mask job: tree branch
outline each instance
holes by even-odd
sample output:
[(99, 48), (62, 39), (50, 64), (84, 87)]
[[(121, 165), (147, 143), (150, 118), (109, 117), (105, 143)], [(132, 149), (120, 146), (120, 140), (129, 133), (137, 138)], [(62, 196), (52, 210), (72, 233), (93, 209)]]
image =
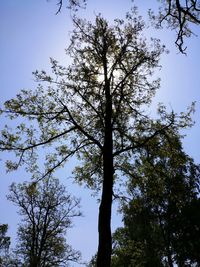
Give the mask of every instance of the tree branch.
[(85, 136), (91, 141), (93, 142), (102, 150), (103, 147), (102, 146), (100, 142), (95, 138), (87, 132), (78, 124), (74, 118), (66, 105), (60, 100), (59, 100), (60, 102), (63, 106), (67, 112), (71, 121), (74, 125), (75, 128), (77, 129)]
[(169, 125), (167, 125), (161, 129), (160, 130), (156, 130), (152, 135), (146, 138), (145, 139), (144, 141), (135, 145), (128, 146), (117, 151), (113, 153), (113, 155), (114, 157), (119, 155), (123, 153), (123, 152), (127, 152), (134, 149), (140, 148), (144, 146), (146, 144), (156, 136), (161, 133), (163, 132), (170, 127), (173, 123), (172, 121)]

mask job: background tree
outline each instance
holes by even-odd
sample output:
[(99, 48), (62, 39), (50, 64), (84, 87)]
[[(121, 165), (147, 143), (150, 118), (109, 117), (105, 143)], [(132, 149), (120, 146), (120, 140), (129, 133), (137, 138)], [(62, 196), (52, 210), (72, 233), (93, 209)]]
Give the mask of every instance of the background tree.
[(8, 254), (8, 250), (10, 245), (10, 237), (6, 236), (8, 228), (8, 225), (6, 224), (1, 224), (0, 227), (0, 266), (3, 266), (3, 261), (5, 260), (3, 260), (6, 256)]
[[(67, 194), (65, 188), (61, 185), (57, 179), (49, 178), (39, 183), (25, 183), (17, 185), (13, 183), (10, 188), (10, 193), (7, 198), (19, 207), (19, 213), (22, 217), (22, 221), (19, 225), (17, 235), (17, 239), (18, 239), (15, 251), (15, 256), (19, 262), (17, 266), (43, 267), (58, 266), (68, 266), (70, 261), (77, 261), (81, 258), (79, 252), (73, 250), (66, 242), (65, 238), (66, 232), (71, 226), (72, 218), (76, 216), (80, 216), (80, 212), (78, 210), (79, 200), (76, 199)], [(15, 266), (16, 260), (11, 260), (9, 267), (10, 266)]]
[(164, 246), (157, 218), (153, 215), (150, 209), (141, 202), (143, 201), (138, 199), (131, 202), (128, 208), (124, 212), (124, 227), (118, 228), (113, 236), (113, 246), (112, 267), (148, 267), (152, 266), (159, 267), (163, 266)]
[(183, 208), (176, 224), (174, 224), (174, 231), (176, 234), (176, 238), (174, 238), (173, 243), (174, 249), (176, 252), (176, 261), (177, 261), (179, 265), (177, 266), (183, 266), (183, 264), (185, 264), (184, 266), (200, 266), (200, 247), (199, 243), (200, 233), (200, 199), (198, 198), (194, 198), (190, 203), (186, 203), (186, 204)]
[(130, 187), (132, 198), (129, 204), (124, 206), (124, 228), (118, 230), (114, 235), (115, 243), (113, 261), (113, 266), (167, 266), (173, 267), (176, 263), (179, 266), (198, 266), (199, 262), (199, 252), (200, 246), (196, 243), (200, 233), (199, 220), (200, 213), (197, 209), (199, 202), (198, 196), (199, 190), (200, 167), (194, 164), (193, 160), (183, 152), (180, 137), (172, 132), (168, 131), (162, 138), (157, 137), (152, 140), (141, 153), (140, 157), (136, 161), (134, 166), (129, 166), (129, 173), (132, 167), (133, 169)]
[[(147, 109), (156, 91), (159, 87), (159, 79), (152, 79), (153, 71), (158, 67), (160, 54), (166, 49), (155, 39), (148, 45), (142, 34), (145, 25), (141, 18), (135, 15), (135, 10), (127, 14), (126, 20), (116, 20), (111, 27), (107, 21), (98, 15), (94, 24), (85, 20), (74, 18), (75, 29), (71, 38), (71, 45), (66, 49), (72, 63), (67, 67), (60, 66), (56, 60), (51, 59), (53, 75), (49, 75), (44, 71), (35, 73), (36, 79), (40, 82), (46, 82), (48, 87), (43, 87), (40, 83), (35, 91), (22, 90), (17, 97), (6, 102), (4, 112), (10, 119), (23, 118), (23, 123), (19, 124), (13, 132), (7, 125), (1, 133), (0, 147), (2, 151), (14, 151), (20, 160), (14, 163), (8, 160), (7, 165), (9, 169), (17, 169), (21, 164), (26, 164), (31, 171), (37, 167), (34, 163), (38, 156), (39, 147), (43, 153), (47, 152), (43, 178), (60, 166), (64, 165), (70, 156), (76, 155), (80, 159), (81, 163), (74, 171), (77, 182), (86, 182), (87, 186), (96, 190), (102, 188), (102, 193), (99, 211), (99, 243), (97, 261), (97, 265), (103, 267), (109, 267), (111, 255), (111, 213), (114, 184), (120, 176), (120, 171), (125, 177), (124, 167), (127, 163), (132, 161), (139, 148), (145, 145), (158, 134), (171, 127), (184, 127), (190, 124), (189, 113), (178, 118), (174, 113), (168, 114), (163, 107), (159, 108), (160, 119), (152, 121), (147, 115)], [(143, 110), (146, 105), (146, 112)]]

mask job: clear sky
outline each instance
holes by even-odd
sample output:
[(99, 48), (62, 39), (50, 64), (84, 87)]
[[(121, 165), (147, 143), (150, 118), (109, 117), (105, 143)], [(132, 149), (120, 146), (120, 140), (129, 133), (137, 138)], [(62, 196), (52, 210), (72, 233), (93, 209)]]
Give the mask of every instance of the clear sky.
[[(13, 97), (23, 88), (28, 88), (32, 89), (36, 87), (32, 75), (32, 71), (43, 69), (48, 70), (50, 65), (48, 57), (52, 57), (67, 65), (64, 50), (69, 43), (69, 32), (72, 28), (69, 10), (64, 7), (61, 14), (55, 15), (56, 11), (56, 0), (47, 1), (45, 0), (0, 0), (0, 7), (0, 104)], [(184, 142), (186, 152), (193, 157), (197, 163), (200, 162), (200, 143), (198, 141), (200, 126), (200, 95), (199, 91), (200, 75), (200, 55), (199, 51), (200, 43), (200, 28), (194, 28), (199, 37), (194, 36), (187, 41), (187, 56), (181, 55), (174, 46), (175, 33), (168, 30), (157, 31), (152, 29), (150, 32), (154, 37), (158, 35), (171, 51), (169, 55), (163, 55), (161, 62), (162, 68), (158, 74), (162, 80), (161, 87), (156, 96), (155, 102), (164, 102), (170, 111), (172, 107), (176, 112), (185, 111), (192, 101), (197, 101), (196, 106), (196, 113), (194, 116), (196, 123), (194, 127), (186, 132), (187, 136)], [(82, 210), (85, 217), (74, 220), (75, 226), (69, 233), (69, 240), (75, 249), (80, 249), (83, 256), (83, 260), (89, 260), (96, 251), (97, 247), (97, 219), (98, 207), (95, 198), (91, 197), (89, 192), (85, 189), (72, 184), (72, 180), (65, 180), (66, 176), (70, 176), (70, 171), (75, 163), (73, 160), (67, 170), (56, 173), (61, 180), (69, 189), (68, 191), (82, 198)], [(27, 180), (27, 174), (22, 170), (7, 175), (4, 168), (3, 162), (0, 162), (0, 223), (9, 223), (9, 233), (14, 239), (18, 220), (15, 207), (12, 204), (8, 203), (5, 197), (8, 191), (9, 184), (13, 181), (17, 182)], [(107, 18), (111, 20), (118, 17), (123, 17), (125, 13), (131, 7), (131, 0), (88, 0), (88, 6), (86, 10), (82, 10), (78, 13), (91, 19), (100, 12)], [(140, 11), (144, 14), (149, 7), (153, 7), (156, 3), (156, 0), (134, 1), (139, 4)], [(120, 216), (114, 215), (113, 220), (113, 229), (120, 224)], [(0, 124), (2, 127), (6, 122), (1, 119)], [(4, 159), (11, 155), (4, 155), (0, 158)]]

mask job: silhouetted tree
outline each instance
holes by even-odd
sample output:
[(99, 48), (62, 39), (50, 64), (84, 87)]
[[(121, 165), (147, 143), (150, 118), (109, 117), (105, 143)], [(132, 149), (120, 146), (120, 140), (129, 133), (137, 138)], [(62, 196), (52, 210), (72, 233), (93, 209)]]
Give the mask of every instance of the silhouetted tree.
[[(162, 105), (159, 109), (160, 119), (152, 121), (143, 109), (146, 104), (146, 110), (159, 85), (159, 79), (153, 80), (152, 76), (154, 69), (158, 67), (160, 54), (164, 51), (158, 40), (152, 40), (149, 45), (142, 35), (142, 31), (145, 26), (141, 18), (137, 18), (133, 10), (127, 14), (125, 21), (118, 19), (110, 27), (107, 21), (98, 15), (94, 24), (85, 20), (74, 18), (75, 27), (71, 39), (71, 43), (67, 51), (72, 63), (67, 67), (60, 66), (56, 60), (51, 59), (53, 75), (49, 75), (44, 71), (35, 73), (36, 79), (40, 82), (45, 82), (49, 85), (45, 89), (40, 83), (35, 91), (23, 90), (13, 99), (6, 102), (4, 112), (11, 119), (22, 117), (26, 121), (16, 127), (16, 131), (12, 132), (7, 126), (1, 131), (0, 149), (4, 151), (15, 151), (20, 160), (14, 163), (8, 160), (7, 165), (10, 170), (14, 169), (23, 164), (27, 164), (31, 170), (36, 169), (35, 160), (37, 156), (38, 149), (42, 148), (42, 154), (47, 149), (44, 177), (66, 163), (69, 157), (76, 155), (82, 164), (75, 169), (75, 177), (78, 182), (86, 182), (87, 186), (96, 190), (102, 188), (102, 194), (100, 203), (98, 228), (99, 234), (99, 241), (97, 261), (97, 267), (109, 267), (110, 265), (112, 243), (111, 238), (111, 214), (113, 191), (113, 186), (127, 162), (131, 162), (138, 150), (163, 131), (171, 127), (184, 127), (191, 123), (189, 114), (181, 115), (179, 121), (174, 113), (168, 114)], [(52, 149), (48, 149), (51, 144)]]
[(10, 188), (10, 192), (8, 199), (14, 203), (19, 209), (19, 213), (22, 218), (22, 221), (19, 225), (17, 235), (17, 244), (14, 253), (17, 260), (13, 260), (15, 256), (13, 256), (9, 266), (15, 266), (16, 262), (18, 267), (20, 266), (33, 267), (68, 266), (70, 261), (78, 261), (80, 257), (79, 252), (75, 251), (66, 243), (65, 236), (66, 232), (71, 226), (72, 218), (81, 214), (77, 209), (79, 204), (78, 200), (73, 198), (67, 194), (64, 186), (60, 185), (57, 179), (49, 178), (39, 183), (25, 183), (17, 185), (13, 183)]

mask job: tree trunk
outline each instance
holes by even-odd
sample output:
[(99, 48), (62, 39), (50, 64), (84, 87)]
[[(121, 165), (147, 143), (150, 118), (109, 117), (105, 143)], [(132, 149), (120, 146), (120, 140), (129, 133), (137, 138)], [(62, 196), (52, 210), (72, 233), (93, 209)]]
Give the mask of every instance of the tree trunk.
[(173, 267), (174, 266), (173, 263), (170, 251), (168, 251), (168, 255), (167, 255), (169, 267)]
[(108, 82), (105, 87), (106, 97), (106, 104), (105, 127), (105, 132), (103, 154), (103, 181), (102, 194), (101, 201), (99, 209), (99, 218), (98, 225), (99, 237), (99, 241), (97, 257), (97, 267), (110, 267), (111, 263), (112, 242), (111, 231), (111, 219), (112, 205), (113, 183), (114, 168), (113, 163), (113, 148), (112, 125), (111, 121), (112, 119), (112, 98), (110, 94), (110, 88)]
[(104, 166), (104, 178), (103, 185), (101, 202), (99, 210), (99, 223), (98, 227), (99, 235), (99, 242), (97, 260), (97, 267), (110, 267), (111, 261), (112, 242), (111, 233), (111, 221), (112, 201), (113, 179), (113, 160), (111, 156), (109, 159), (107, 154), (104, 159), (105, 159)]

